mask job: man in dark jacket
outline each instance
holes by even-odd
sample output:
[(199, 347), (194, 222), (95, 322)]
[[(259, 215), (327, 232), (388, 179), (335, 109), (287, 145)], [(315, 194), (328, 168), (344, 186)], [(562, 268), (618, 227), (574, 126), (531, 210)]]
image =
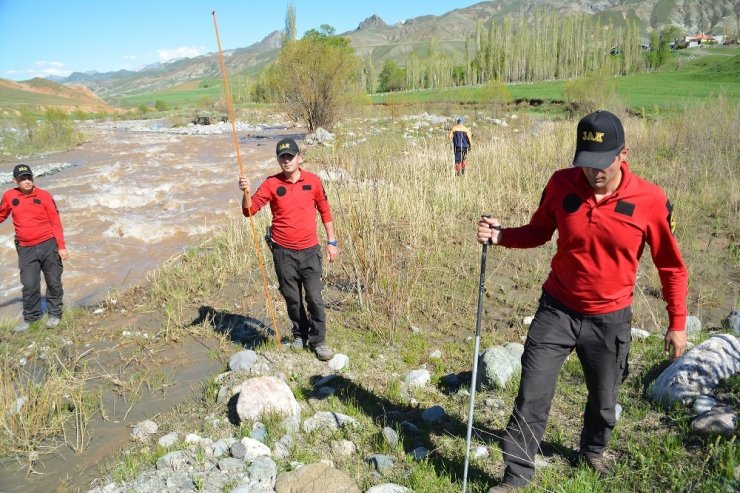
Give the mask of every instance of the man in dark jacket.
[(456, 120), (456, 124), (451, 128), (448, 134), (448, 138), (452, 143), (454, 154), (456, 176), (464, 175), (467, 163), (466, 158), (468, 152), (472, 145), (472, 137), (470, 131), (463, 123), (463, 119), (459, 116)]
[(531, 248), (544, 244), (558, 231), (557, 247), (534, 319), (529, 329), (522, 358), (522, 372), (519, 391), (502, 446), (506, 468), (502, 484), (490, 489), (489, 493), (507, 492), (528, 484), (534, 473), (534, 459), (544, 432), (560, 368), (574, 348), (582, 365), (588, 393), (580, 439), (580, 451), (586, 464), (600, 474), (609, 474), (609, 465), (602, 456), (616, 422), (616, 398), (620, 385), (627, 374), (632, 315), (631, 308), (639, 260), (647, 243), (661, 280), (668, 316), (665, 349), (674, 359), (682, 355), (686, 347), (685, 319), (688, 274), (673, 233), (670, 202), (659, 187), (633, 174), (625, 160), (628, 152), (621, 121), (608, 111), (598, 111), (584, 117), (578, 124), (576, 150), (572, 167), (554, 172), (545, 188), (539, 206), (526, 226), (501, 229), (498, 220), (484, 217), (478, 223), (477, 241), (512, 248)]
[(41, 318), (40, 275), (43, 271), (47, 288), (46, 297), (48, 308), (47, 328), (55, 328), (59, 325), (62, 314), (63, 298), (62, 277), (63, 267), (62, 260), (68, 259), (61, 222), (55, 202), (48, 192), (35, 186), (31, 168), (25, 164), (18, 164), (13, 171), (13, 179), (18, 186), (5, 192), (0, 203), (0, 224), (12, 213), (15, 235), (15, 243), (18, 254), (23, 301), (23, 321), (14, 328), (14, 332), (23, 332), (29, 329), (30, 324)]

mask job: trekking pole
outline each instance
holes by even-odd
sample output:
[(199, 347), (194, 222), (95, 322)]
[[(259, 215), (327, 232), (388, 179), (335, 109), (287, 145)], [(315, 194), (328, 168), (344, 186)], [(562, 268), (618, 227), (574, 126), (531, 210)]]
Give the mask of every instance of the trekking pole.
[[(484, 293), (485, 275), (487, 252), (487, 248), (491, 241), (491, 239), (482, 245), (481, 263), (479, 285), (476, 321), (476, 332), (474, 348), (473, 366), (470, 389), (470, 398), (466, 439), (466, 450), (464, 466), (463, 487), (463, 493), (466, 493), (469, 462), (469, 457), (473, 424), (473, 418), (475, 397), (477, 380), (478, 358), (480, 342), (480, 338), (482, 311), (482, 305)], [(485, 214), (481, 217), (489, 218), (491, 215)], [(498, 230), (498, 227), (491, 227)]]
[[(238, 139), (233, 108), (229, 90), (228, 79), (222, 53), (215, 9), (212, 13), (217, 42), (219, 58), (222, 76), (224, 84), (225, 96), (232, 130), (233, 142), (235, 149), (240, 172), (240, 176), (245, 176), (240, 150), (238, 143)], [(254, 246), (256, 251), (260, 268), (268, 311), (271, 317), (276, 338), (279, 350), (282, 350), (282, 343), (280, 337), (279, 330), (271, 297), (269, 291), (269, 286), (267, 280), (267, 276), (256, 231), (252, 214), (248, 214)], [(245, 200), (249, 200), (246, 189), (244, 192)]]

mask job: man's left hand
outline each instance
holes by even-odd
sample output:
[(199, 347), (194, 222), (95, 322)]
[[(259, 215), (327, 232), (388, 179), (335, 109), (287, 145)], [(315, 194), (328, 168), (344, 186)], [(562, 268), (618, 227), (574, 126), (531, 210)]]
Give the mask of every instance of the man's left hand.
[(337, 246), (329, 245), (327, 245), (327, 256), (330, 262), (332, 262), (338, 258), (339, 254), (339, 250)]
[(673, 361), (683, 355), (686, 349), (687, 341), (686, 330), (668, 330), (665, 335), (665, 351)]

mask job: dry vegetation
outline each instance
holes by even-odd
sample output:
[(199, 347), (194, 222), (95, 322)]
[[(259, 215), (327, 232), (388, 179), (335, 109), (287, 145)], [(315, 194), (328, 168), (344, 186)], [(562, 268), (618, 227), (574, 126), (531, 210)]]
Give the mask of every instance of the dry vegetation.
[[(305, 163), (310, 170), (340, 171), (343, 179), (325, 182), (343, 255), (339, 263), (326, 267), (330, 344), (350, 357), (350, 366), (343, 372), (335, 396), (316, 400), (310, 379), (323, 370), (309, 355), (281, 354), (272, 343), (257, 348), (275, 363), (274, 371), (285, 374), (298, 399), (314, 410), (339, 411), (356, 417), (364, 426), (344, 434), (357, 444), (361, 453), (349, 458), (333, 457), (326, 437), (308, 436), (297, 445), (292, 459), (307, 461), (329, 456), (364, 489), (375, 482), (362, 458), (376, 451), (397, 457), (396, 464), (384, 481), (394, 481), (420, 492), (450, 492), (460, 490), (468, 396), (465, 389), (451, 393), (442, 380), (443, 375), (470, 371), (480, 250), (474, 239), (474, 224), (481, 213), (491, 213), (507, 226), (527, 221), (551, 172), (570, 163), (575, 121), (535, 121), (523, 115), (505, 127), (483, 125), (482, 115), (469, 110), (476, 144), (469, 158), (469, 173), (463, 178), (455, 178), (442, 125), (411, 127), (418, 121), (398, 114), (348, 121), (337, 128), (338, 143), (332, 148), (310, 149)], [(739, 230), (738, 143), (740, 120), (736, 104), (720, 99), (693, 113), (653, 119), (624, 118), (633, 171), (662, 185), (674, 204), (678, 222), (677, 235), (690, 271), (690, 313), (700, 316), (711, 332), (738, 302)], [(739, 486), (735, 471), (740, 453), (736, 439), (703, 439), (690, 435), (686, 410), (676, 409), (668, 413), (644, 399), (644, 386), (664, 362), (660, 337), (633, 344), (632, 373), (619, 397), (625, 412), (611, 441), (617, 470), (603, 481), (572, 462), (585, 391), (577, 360), (566, 362), (542, 450), (550, 466), (541, 469), (531, 491), (728, 491)], [(159, 344), (176, 345), (189, 336), (207, 337), (215, 325), (206, 320), (193, 324), (199, 309), (207, 306), (213, 314), (248, 317), (269, 323), (249, 225), (239, 222), (160, 271), (146, 286), (124, 297), (130, 311), (157, 314), (160, 342), (141, 344), (144, 352)], [(17, 363), (33, 341), (41, 347), (53, 337), (35, 331), (10, 339), (6, 326), (0, 350), (4, 363), (0, 384), (0, 445), (4, 455), (38, 453), (51, 435), (62, 436), (69, 424), (99, 412), (84, 405), (92, 399), (82, 382), (87, 376), (81, 356), (74, 365), (50, 365), (42, 382), (48, 399), (31, 398), (15, 416), (7, 411), (19, 395), (36, 396), (25, 367)], [(494, 249), (489, 252), (482, 348), (495, 342), (518, 341), (527, 332), (521, 318), (533, 314), (540, 286), (547, 274), (553, 245), (526, 251)], [(517, 388), (514, 384), (506, 389), (479, 393), (474, 441), (491, 445), (491, 458), (472, 463), (473, 492), (485, 491), (503, 471), (496, 440), (504, 426)], [(410, 438), (392, 449), (377, 438), (382, 425), (397, 426), (394, 416), (414, 417), (432, 405), (442, 405), (451, 417), (444, 426), (423, 429), (422, 444), (433, 452), (427, 460), (418, 463), (409, 457)], [(654, 268), (645, 254), (635, 299), (635, 326), (660, 334), (666, 321)], [(225, 415), (227, 410), (215, 403), (213, 382), (204, 374), (203, 400), (181, 406), (164, 418), (167, 428), (190, 433), (210, 413)], [(158, 458), (149, 448), (116, 461), (112, 477), (124, 481)], [(90, 335), (91, 314), (76, 313), (67, 318), (65, 330), (76, 345)], [(401, 384), (408, 370), (425, 366), (432, 373), (432, 386), (409, 394)], [(222, 361), (239, 348), (221, 334), (211, 349)], [(108, 322), (96, 322), (99, 337), (117, 338), (120, 332), (104, 329), (116, 316), (109, 311)], [(269, 218), (266, 213), (257, 217), (255, 230), (260, 234)], [(490, 397), (503, 399), (503, 408), (484, 404)], [(67, 443), (80, 448), (85, 444), (67, 433)], [(434, 348), (442, 350), (442, 359), (428, 358)], [(276, 290), (271, 288), (279, 312), (284, 311)], [(76, 405), (64, 405), (64, 395), (71, 395)], [(280, 433), (270, 430), (270, 445)], [(239, 428), (224, 431), (238, 435)]]

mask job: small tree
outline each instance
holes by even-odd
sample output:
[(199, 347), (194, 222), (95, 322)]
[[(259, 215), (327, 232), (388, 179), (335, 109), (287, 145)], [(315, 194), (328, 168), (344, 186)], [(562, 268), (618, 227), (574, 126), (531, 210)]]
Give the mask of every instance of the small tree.
[(327, 26), (322, 26), (322, 32), (311, 29), (302, 39), (283, 46), (280, 54), (265, 76), (266, 81), (281, 101), (285, 103), (288, 114), (297, 121), (303, 121), (311, 132), (319, 126), (329, 128), (362, 96), (358, 80), (361, 64), (346, 38), (328, 35)]
[(405, 76), (406, 78), (405, 70), (397, 65), (395, 61), (391, 60), (387, 60), (378, 76), (378, 92), (385, 92), (398, 91), (404, 89), (405, 85)]
[(487, 103), (496, 108), (511, 102), (512, 97), (507, 87), (502, 81), (495, 79), (491, 79), (480, 89), (480, 98), (483, 103)]
[(609, 109), (614, 112), (621, 110), (623, 106), (616, 93), (616, 83), (613, 78), (603, 74), (596, 74), (591, 76), (575, 79), (567, 82), (565, 86), (564, 93), (565, 98), (569, 103), (568, 108), (571, 114), (580, 114), (584, 115), (600, 109)]
[(156, 100), (155, 103), (155, 109), (158, 111), (167, 111), (169, 108), (168, 104), (165, 101), (161, 100)]

